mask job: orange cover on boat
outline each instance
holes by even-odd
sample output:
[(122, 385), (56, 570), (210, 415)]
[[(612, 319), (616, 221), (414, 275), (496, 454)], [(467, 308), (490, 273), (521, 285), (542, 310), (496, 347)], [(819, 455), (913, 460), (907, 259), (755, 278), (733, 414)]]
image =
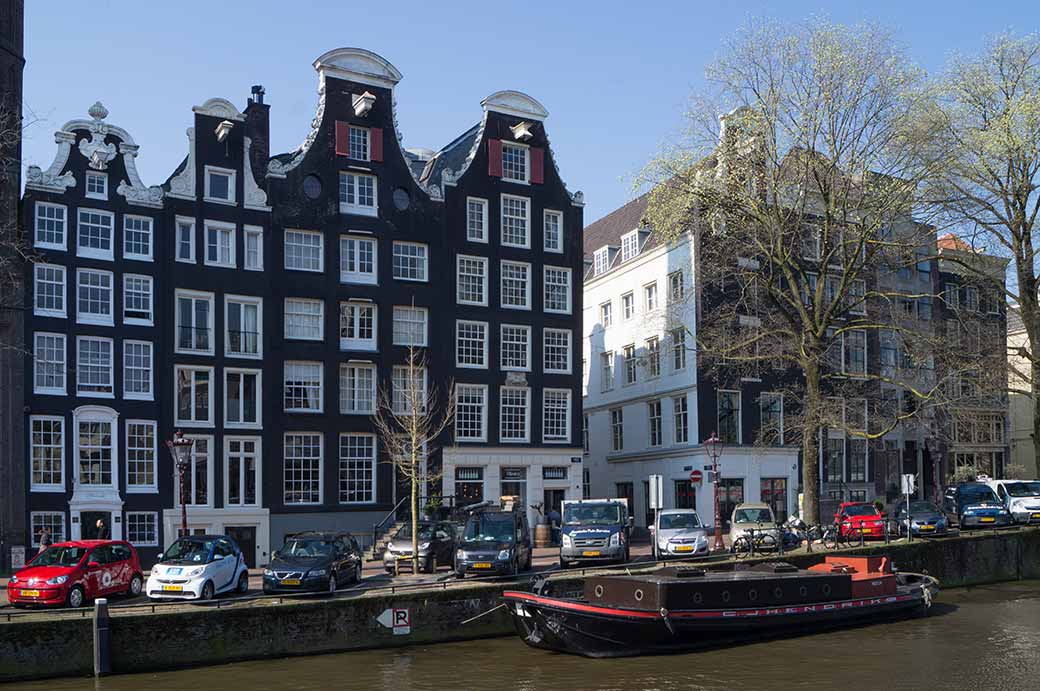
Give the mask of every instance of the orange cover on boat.
[(858, 573), (891, 573), (891, 561), (885, 556), (845, 556), (829, 555), (825, 557), (825, 564), (842, 564), (850, 567)]
[(892, 595), (896, 594), (896, 577), (891, 574), (883, 575), (867, 573), (852, 574), (851, 593), (853, 598), (872, 597)]

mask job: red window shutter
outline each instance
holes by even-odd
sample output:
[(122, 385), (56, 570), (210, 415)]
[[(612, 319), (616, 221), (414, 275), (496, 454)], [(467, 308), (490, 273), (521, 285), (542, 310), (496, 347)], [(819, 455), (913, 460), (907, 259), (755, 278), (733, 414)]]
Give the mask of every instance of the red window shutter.
[(502, 178), (502, 144), (501, 140), (493, 139), (488, 139), (488, 175), (494, 177)]
[(544, 148), (530, 147), (530, 182), (534, 184), (542, 184), (544, 181)]
[(335, 150), (336, 155), (345, 156), (349, 156), (349, 124), (341, 121), (335, 121)]
[(383, 162), (383, 132), (382, 128), (370, 128), (370, 160), (376, 162)]

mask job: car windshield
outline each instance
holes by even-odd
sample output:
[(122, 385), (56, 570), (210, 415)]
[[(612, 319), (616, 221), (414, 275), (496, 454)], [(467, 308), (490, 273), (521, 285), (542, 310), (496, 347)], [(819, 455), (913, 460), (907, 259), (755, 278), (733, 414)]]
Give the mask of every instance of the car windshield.
[(992, 489), (987, 486), (962, 487), (958, 493), (958, 502), (961, 504), (969, 504), (987, 502), (1000, 503)]
[[(410, 524), (404, 524), (394, 535), (393, 540), (411, 540), (412, 534), (412, 528)], [(418, 531), (419, 540), (424, 541), (432, 539), (433, 533), (433, 526), (429, 524), (419, 524)]]
[(621, 506), (617, 504), (605, 504), (569, 504), (564, 509), (563, 521), (565, 525), (589, 525), (618, 524), (622, 522)]
[(768, 508), (746, 508), (736, 510), (734, 520), (737, 523), (773, 523), (773, 518)]
[(911, 513), (939, 513), (938, 508), (930, 502), (924, 501), (914, 501), (910, 503), (910, 509)]
[(702, 526), (696, 513), (682, 513), (680, 514), (662, 514), (660, 517), (660, 529), (664, 530), (683, 529), (698, 528)]
[(1040, 496), (1040, 482), (1017, 482), (1007, 484), (1006, 489), (1008, 494), (1013, 497), (1029, 497)]
[(86, 549), (81, 547), (59, 546), (52, 546), (32, 559), (30, 566), (74, 566), (80, 562), (86, 553)]
[(332, 543), (325, 540), (317, 539), (293, 539), (286, 542), (284, 546), (279, 550), (279, 556), (284, 557), (322, 557), (327, 556), (331, 553), (332, 547)]
[(465, 527), (463, 542), (468, 543), (503, 543), (512, 542), (513, 536), (514, 522), (512, 516), (500, 514), (478, 514), (470, 518)]
[(869, 516), (877, 516), (879, 513), (874, 505), (870, 504), (864, 504), (858, 505), (849, 506), (844, 509), (844, 513), (848, 516), (860, 517)]
[(208, 561), (213, 548), (214, 540), (179, 539), (174, 543), (163, 553), (163, 561), (174, 560), (178, 560), (196, 562), (201, 562)]

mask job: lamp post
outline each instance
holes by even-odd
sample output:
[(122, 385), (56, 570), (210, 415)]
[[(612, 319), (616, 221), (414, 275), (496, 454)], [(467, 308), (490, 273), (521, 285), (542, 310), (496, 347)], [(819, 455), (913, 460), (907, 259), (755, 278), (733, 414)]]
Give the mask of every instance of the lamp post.
[(184, 437), (183, 432), (178, 430), (172, 441), (168, 440), (166, 444), (169, 449), (179, 476), (181, 506), (182, 510), (182, 518), (179, 536), (183, 537), (188, 535), (188, 530), (186, 508), (188, 498), (187, 479), (186, 474), (191, 462), (191, 452), (194, 440)]
[(725, 547), (722, 534), (720, 507), (719, 484), (719, 467), (718, 462), (720, 454), (720, 441), (715, 431), (711, 436), (703, 442), (705, 448), (712, 460), (713, 468), (715, 528), (715, 538), (713, 551), (724, 551)]

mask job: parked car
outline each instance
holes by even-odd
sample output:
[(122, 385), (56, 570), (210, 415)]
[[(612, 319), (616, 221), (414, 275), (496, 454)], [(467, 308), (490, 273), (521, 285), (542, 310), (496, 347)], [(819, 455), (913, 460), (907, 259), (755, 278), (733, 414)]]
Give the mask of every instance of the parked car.
[(861, 535), (865, 538), (885, 538), (884, 516), (874, 504), (865, 502), (842, 502), (839, 507), (834, 517), (842, 537), (849, 538), (857, 538)]
[(472, 513), (465, 523), (454, 558), (455, 574), (461, 579), (467, 573), (490, 574), (513, 574), (530, 569), (533, 553), (531, 533), (525, 512), (521, 509), (515, 511), (493, 510), (482, 510)]
[(7, 593), (9, 602), (16, 607), (40, 605), (78, 607), (98, 597), (116, 594), (139, 595), (142, 590), (143, 576), (136, 550), (130, 543), (122, 541), (100, 540), (84, 540), (58, 543), (37, 554), (30, 562), (11, 577)]
[(629, 514), (627, 499), (621, 498), (606, 499), (564, 500), (562, 506), (561, 545), (559, 555), (561, 568), (566, 568), (574, 563), (583, 562), (606, 563), (624, 563), (630, 560), (630, 533), (633, 521)]
[(652, 537), (652, 552), (655, 560), (663, 560), (676, 557), (707, 556), (709, 552), (707, 532), (694, 509), (666, 509), (657, 512), (654, 524), (650, 526)]
[(944, 507), (948, 515), (955, 516), (960, 530), (982, 527), (1003, 526), (1011, 524), (1012, 520), (1010, 512), (1003, 506), (993, 489), (987, 484), (980, 482), (968, 482), (957, 486), (948, 505)]
[(908, 532), (914, 536), (946, 535), (948, 531), (948, 521), (943, 511), (932, 502), (919, 500), (912, 500), (909, 505), (909, 512), (905, 502), (900, 502), (896, 514), (896, 518), (899, 534), (905, 536)]
[(730, 533), (731, 545), (736, 543), (738, 539), (753, 530), (756, 538), (769, 534), (778, 544), (780, 536), (772, 509), (768, 504), (760, 503), (743, 503), (736, 506), (731, 515), (731, 522)]
[(1040, 481), (1004, 480), (992, 480), (986, 483), (996, 492), (998, 498), (1010, 512), (1015, 523), (1026, 524), (1040, 522)]
[(284, 544), (272, 554), (272, 560), (263, 573), (263, 589), (265, 593), (292, 592), (333, 592), (344, 584), (360, 583), (363, 564), (362, 550), (354, 537), (348, 532), (307, 531), (288, 536)]
[(222, 535), (193, 535), (179, 538), (159, 556), (159, 561), (152, 567), (147, 583), (146, 590), (148, 597), (155, 599), (183, 599), (209, 600), (219, 594), (235, 591), (245, 594), (248, 590), (248, 574), (245, 560), (233, 538)]
[[(420, 569), (435, 574), (438, 564), (451, 565), (457, 542), (456, 526), (448, 522), (419, 521), (418, 526), (418, 552)], [(387, 573), (395, 575), (399, 566), (412, 567), (412, 527), (409, 521), (399, 528), (389, 540), (383, 557), (384, 567)]]

